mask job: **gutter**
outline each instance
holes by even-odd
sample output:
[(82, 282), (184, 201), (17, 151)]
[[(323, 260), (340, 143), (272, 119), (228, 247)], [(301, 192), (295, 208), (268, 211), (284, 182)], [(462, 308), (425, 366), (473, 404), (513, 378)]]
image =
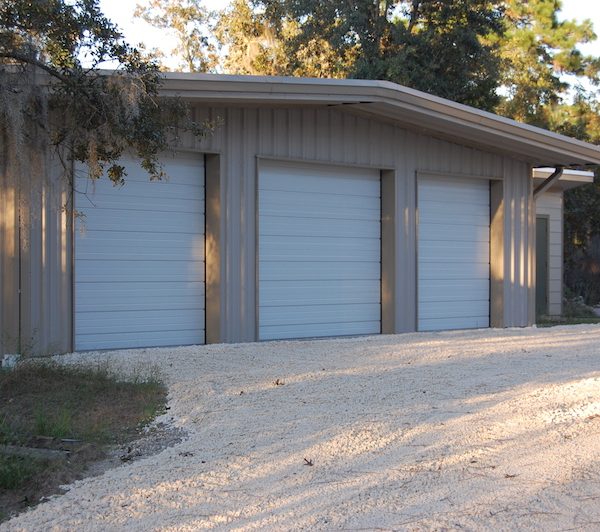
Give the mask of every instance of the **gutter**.
[(534, 190), (533, 195), (534, 201), (539, 195), (543, 193), (556, 183), (559, 180), (563, 173), (563, 166), (557, 166), (554, 172), (547, 178)]

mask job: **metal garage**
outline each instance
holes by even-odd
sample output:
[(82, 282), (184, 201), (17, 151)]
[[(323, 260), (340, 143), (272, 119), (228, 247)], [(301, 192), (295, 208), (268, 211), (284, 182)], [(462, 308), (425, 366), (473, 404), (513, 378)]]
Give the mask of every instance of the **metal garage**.
[(136, 162), (124, 161), (128, 174), (124, 187), (115, 187), (105, 178), (91, 184), (84, 176), (76, 177), (75, 207), (79, 214), (75, 234), (75, 316), (75, 350), (194, 344), (205, 343), (204, 166), (202, 155), (186, 156), (179, 153), (175, 159), (167, 158), (163, 163), (169, 179), (152, 182)]
[(477, 328), (490, 327), (490, 186), (488, 180), (422, 176), (418, 181), (418, 329), (422, 331), (431, 330)]
[[(129, 179), (121, 190), (99, 181), (94, 187), (77, 178), (75, 208), (87, 217), (74, 219), (86, 232), (73, 231), (70, 204), (72, 193), (66, 169), (51, 152), (34, 174), (10, 167), (12, 154), (0, 152), (0, 353), (54, 354), (84, 349), (200, 343), (247, 342), (265, 339), (408, 332), (446, 328), (531, 326), (535, 321), (535, 214), (532, 169), (551, 165), (550, 176), (562, 167), (600, 165), (600, 148), (392, 83), (372, 80), (342, 80), (165, 73), (161, 96), (179, 96), (193, 106), (194, 121), (215, 125), (214, 131), (199, 139), (181, 130), (176, 143), (178, 158), (162, 157), (172, 178), (169, 182), (149, 183), (137, 163), (129, 165)], [(549, 292), (549, 312), (560, 312), (560, 289)], [(549, 260), (560, 259), (560, 247), (549, 242)], [(561, 276), (551, 262), (549, 283)], [(551, 179), (548, 192), (561, 185)]]
[(259, 239), (258, 246), (259, 340), (380, 333), (381, 329), (381, 190), (380, 171), (371, 169), (272, 162), (261, 162), (258, 189)]

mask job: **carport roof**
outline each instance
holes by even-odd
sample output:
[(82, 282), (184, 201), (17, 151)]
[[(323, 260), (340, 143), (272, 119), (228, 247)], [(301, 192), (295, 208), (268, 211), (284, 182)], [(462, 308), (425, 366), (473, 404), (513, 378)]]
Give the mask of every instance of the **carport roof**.
[(165, 73), (164, 95), (178, 95), (184, 98), (214, 104), (253, 105), (300, 105), (347, 106), (348, 111), (411, 127), (444, 138), (462, 142), (496, 152), (511, 154), (527, 161), (534, 166), (575, 166), (600, 165), (600, 147), (438, 97), (390, 82), (373, 80), (349, 80), (279, 77), (217, 75), (210, 74)]

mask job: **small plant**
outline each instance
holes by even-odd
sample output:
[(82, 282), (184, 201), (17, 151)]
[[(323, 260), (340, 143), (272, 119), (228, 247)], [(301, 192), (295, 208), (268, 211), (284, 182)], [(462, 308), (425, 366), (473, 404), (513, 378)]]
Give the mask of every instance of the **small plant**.
[[(13, 455), (11, 450), (0, 454), (0, 506), (3, 511), (0, 521), (23, 509), (24, 499), (27, 505), (34, 504), (42, 497), (56, 492), (62, 484), (82, 477), (88, 465), (104, 458), (108, 444), (123, 444), (139, 437), (139, 429), (165, 410), (167, 391), (154, 367), (139, 367), (128, 377), (123, 378), (114, 373), (107, 364), (79, 366), (62, 365), (46, 360), (24, 360), (10, 371), (0, 370), (0, 444), (19, 445), (42, 452), (40, 457)], [(66, 451), (70, 452), (68, 460), (46, 458)]]
[(55, 415), (49, 414), (47, 410), (38, 406), (35, 412), (34, 430), (37, 436), (45, 436), (58, 439), (68, 437), (73, 435), (73, 427), (72, 420), (73, 416), (70, 410), (65, 407), (60, 408)]
[(15, 434), (7, 420), (7, 416), (0, 414), (0, 444), (8, 444), (14, 442), (16, 438)]
[(42, 461), (18, 456), (13, 456), (4, 454), (0, 454), (0, 489), (10, 490), (19, 488), (29, 481), (36, 473), (42, 470), (46, 467), (46, 463)]
[(579, 297), (567, 298), (563, 299), (563, 316), (566, 318), (594, 318), (598, 317), (591, 306), (586, 305), (582, 297), (578, 296)]

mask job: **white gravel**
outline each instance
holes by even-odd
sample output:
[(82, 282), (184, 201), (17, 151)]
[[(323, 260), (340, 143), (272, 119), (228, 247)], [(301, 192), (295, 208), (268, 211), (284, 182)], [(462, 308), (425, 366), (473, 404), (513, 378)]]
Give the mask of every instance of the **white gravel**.
[(495, 330), (400, 335), (318, 341), (280, 342), (138, 350), (66, 355), (64, 361), (107, 359), (122, 370), (158, 362), (169, 384), (172, 422), (189, 432), (189, 439), (156, 455), (73, 484), (68, 492), (2, 525), (2, 530), (114, 530), (281, 529), (510, 530), (600, 530), (600, 325), (541, 329)]

